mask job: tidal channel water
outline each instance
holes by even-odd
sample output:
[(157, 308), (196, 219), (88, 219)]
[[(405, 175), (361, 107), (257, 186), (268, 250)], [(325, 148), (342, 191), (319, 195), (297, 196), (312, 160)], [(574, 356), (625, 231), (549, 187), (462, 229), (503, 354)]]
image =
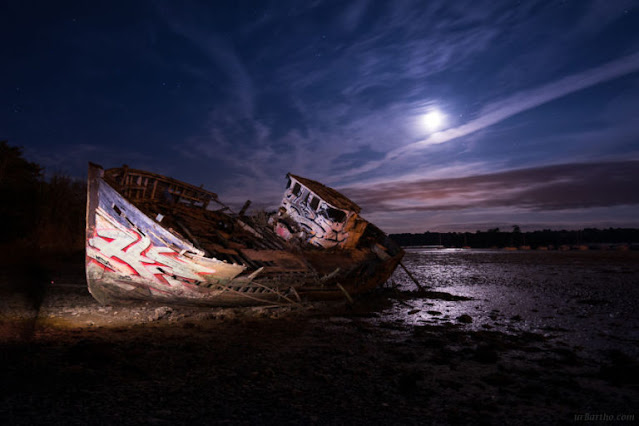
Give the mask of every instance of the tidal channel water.
[[(439, 325), (449, 323), (477, 330), (484, 329), (509, 333), (532, 332), (556, 339), (596, 359), (605, 351), (615, 349), (634, 357), (639, 356), (639, 252), (595, 251), (517, 251), (408, 248), (403, 262), (420, 283), (431, 291), (465, 297), (470, 300), (443, 300), (439, 298), (414, 298), (403, 303), (397, 302), (390, 308), (380, 313), (380, 320), (416, 325), (425, 324)], [(403, 291), (418, 289), (404, 271), (398, 268), (390, 281)]]

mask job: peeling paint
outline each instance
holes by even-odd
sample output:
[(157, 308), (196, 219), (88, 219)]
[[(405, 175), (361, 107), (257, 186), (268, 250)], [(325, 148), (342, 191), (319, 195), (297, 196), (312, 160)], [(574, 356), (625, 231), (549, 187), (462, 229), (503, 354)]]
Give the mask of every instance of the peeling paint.
[[(292, 176), (290, 184), (285, 193), (281, 205), (282, 212), (279, 218), (289, 217), (297, 223), (303, 233), (301, 237), (309, 243), (319, 247), (329, 248), (336, 246), (343, 246), (349, 237), (348, 226), (357, 214), (352, 211), (340, 209), (328, 203)], [(285, 225), (280, 221), (276, 225), (276, 233), (286, 239), (290, 239), (293, 235), (285, 229)], [(344, 219), (340, 222), (331, 219), (329, 212), (331, 209), (343, 213)]]

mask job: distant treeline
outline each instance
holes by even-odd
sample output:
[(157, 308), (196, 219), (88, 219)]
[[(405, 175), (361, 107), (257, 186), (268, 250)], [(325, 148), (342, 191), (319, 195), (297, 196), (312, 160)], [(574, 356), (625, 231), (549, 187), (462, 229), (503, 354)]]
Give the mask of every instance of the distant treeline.
[[(15, 245), (42, 250), (63, 251), (81, 250), (84, 246), (85, 228), (86, 182), (58, 174), (45, 179), (42, 166), (24, 159), (21, 148), (11, 146), (5, 141), (0, 141), (0, 247), (9, 248)], [(548, 230), (522, 232), (516, 224), (509, 232), (495, 228), (487, 231), (465, 232), (435, 232), (392, 234), (391, 238), (403, 246), (428, 245), (439, 245), (447, 247), (470, 247), (477, 248), (530, 246), (534, 248), (543, 247), (559, 247), (564, 245), (615, 244), (639, 244), (639, 229), (587, 229), (575, 231), (560, 231)]]
[(45, 180), (43, 168), (37, 164), (24, 159), (21, 148), (11, 146), (5, 141), (0, 141), (0, 245), (6, 249), (13, 246), (42, 250), (71, 251), (84, 248), (84, 234), (86, 183), (59, 174), (58, 173)]
[(557, 248), (564, 246), (595, 245), (616, 245), (623, 244), (630, 245), (639, 243), (639, 229), (625, 228), (618, 228), (598, 229), (588, 228), (581, 230), (551, 230), (547, 229), (529, 232), (522, 232), (518, 226), (514, 226), (512, 231), (502, 231), (498, 228), (491, 229), (486, 231), (466, 232), (426, 232), (419, 234), (410, 233), (392, 234), (391, 238), (402, 246), (417, 246), (440, 245), (446, 247), (470, 247), (474, 248), (507, 247), (520, 247), (524, 246), (534, 248), (542, 247)]

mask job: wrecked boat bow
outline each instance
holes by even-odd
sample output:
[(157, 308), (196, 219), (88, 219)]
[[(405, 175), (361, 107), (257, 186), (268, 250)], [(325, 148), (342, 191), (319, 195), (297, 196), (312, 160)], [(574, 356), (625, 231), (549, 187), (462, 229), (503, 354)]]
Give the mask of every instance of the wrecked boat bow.
[(285, 303), (295, 304), (303, 301), (348, 298), (370, 290), (384, 283), (399, 264), (404, 252), (378, 228), (359, 216), (360, 208), (340, 193), (315, 181), (289, 174), (287, 187), (279, 211), (271, 215), (263, 213), (253, 216), (232, 213), (213, 192), (157, 174), (125, 167), (106, 170), (96, 164), (89, 164), (86, 245), (86, 272), (89, 291), (102, 304), (129, 301), (155, 301), (162, 303), (231, 306)]

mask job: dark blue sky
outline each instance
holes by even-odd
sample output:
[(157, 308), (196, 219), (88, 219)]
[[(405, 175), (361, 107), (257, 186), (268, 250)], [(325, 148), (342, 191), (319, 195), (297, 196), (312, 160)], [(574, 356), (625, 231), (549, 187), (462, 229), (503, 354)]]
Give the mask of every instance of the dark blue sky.
[[(110, 167), (126, 164), (203, 185), (236, 205), (250, 197), (259, 208), (279, 204), (287, 171), (327, 183), (343, 191), (363, 206), (363, 214), (389, 232), (439, 230), (472, 230), (519, 224), (523, 229), (619, 226), (639, 226), (639, 34), (639, 4), (635, 1), (432, 1), (117, 2), (78, 2), (12, 1), (0, 3), (0, 74), (0, 138), (23, 147), (28, 158), (46, 167), (46, 171), (84, 177), (88, 160)], [(435, 111), (443, 120), (438, 127), (427, 125), (425, 118)]]

